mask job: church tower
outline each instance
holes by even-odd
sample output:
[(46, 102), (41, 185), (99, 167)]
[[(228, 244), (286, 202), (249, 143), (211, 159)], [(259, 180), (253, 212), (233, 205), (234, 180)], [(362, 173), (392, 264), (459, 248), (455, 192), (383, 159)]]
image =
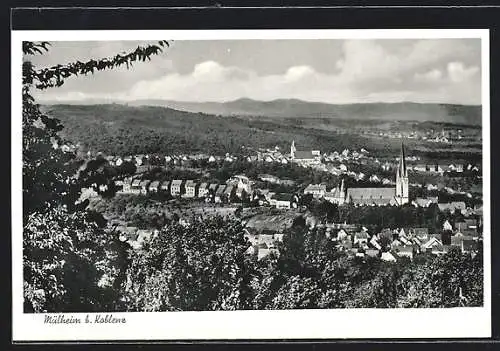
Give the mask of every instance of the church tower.
[(402, 142), (401, 147), (401, 151), (399, 160), (399, 164), (396, 173), (396, 197), (400, 205), (405, 204), (409, 202), (409, 184), (406, 163), (404, 145)]
[(294, 158), (296, 150), (295, 143), (293, 139), (290, 149), (290, 156), (293, 161), (294, 159)]

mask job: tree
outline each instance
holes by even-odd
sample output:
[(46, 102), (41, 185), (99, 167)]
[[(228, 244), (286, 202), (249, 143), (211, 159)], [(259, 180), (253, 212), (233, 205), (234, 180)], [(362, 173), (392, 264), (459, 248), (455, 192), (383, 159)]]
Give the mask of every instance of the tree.
[(125, 292), (129, 308), (132, 311), (221, 310), (249, 309), (253, 300), (251, 281), (254, 274), (253, 259), (244, 253), (250, 245), (243, 236), (241, 224), (236, 221), (227, 221), (218, 216), (186, 227), (175, 223), (166, 226), (152, 242), (142, 251), (134, 254), (130, 268), (127, 273), (128, 281)]
[[(89, 201), (78, 201), (83, 188), (91, 186), (105, 196), (112, 196), (116, 190), (110, 178), (113, 172), (103, 159), (85, 160), (77, 157), (76, 147), (60, 137), (58, 133), (63, 129), (60, 121), (43, 113), (31, 94), (31, 88), (44, 89), (62, 86), (68, 77), (114, 68), (124, 65), (128, 67), (138, 60), (144, 61), (159, 53), (169, 43), (163, 41), (139, 48), (127, 54), (119, 54), (111, 58), (93, 59), (86, 62), (77, 62), (36, 70), (28, 59), (23, 64), (23, 109), (22, 113), (23, 143), (23, 252), (25, 312), (91, 311), (119, 309), (119, 298), (115, 294), (123, 280), (127, 254), (126, 247), (118, 240), (118, 236), (105, 230), (105, 219), (87, 209)], [(22, 46), (25, 57), (37, 54), (46, 54), (49, 50), (50, 43), (23, 42)]]

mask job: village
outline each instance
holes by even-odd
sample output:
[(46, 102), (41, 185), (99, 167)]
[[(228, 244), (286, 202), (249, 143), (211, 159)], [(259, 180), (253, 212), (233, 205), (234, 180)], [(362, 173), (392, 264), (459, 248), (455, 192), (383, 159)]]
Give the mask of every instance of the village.
[[(136, 174), (115, 181), (119, 195), (154, 197), (167, 204), (181, 205), (190, 209), (184, 216), (178, 215), (179, 224), (191, 226), (200, 212), (214, 216), (219, 215), (230, 218), (238, 218), (245, 226), (245, 236), (249, 242), (248, 254), (256, 255), (259, 260), (272, 253), (279, 255), (278, 244), (295, 219), (300, 216), (305, 218), (309, 230), (318, 230), (337, 244), (338, 250), (345, 251), (360, 259), (374, 257), (386, 261), (395, 262), (404, 258), (413, 260), (415, 256), (425, 253), (441, 255), (456, 247), (465, 253), (476, 254), (482, 241), (482, 206), (469, 207), (464, 201), (439, 202), (437, 196), (415, 197), (410, 194), (410, 188), (422, 187), (422, 184), (409, 183), (408, 171), (415, 172), (444, 174), (468, 172), (480, 177), (478, 165), (449, 164), (420, 165), (417, 157), (405, 155), (404, 145), (394, 164), (387, 161), (383, 163), (371, 156), (367, 150), (334, 152), (322, 155), (319, 150), (297, 151), (293, 141), (289, 154), (283, 154), (278, 149), (259, 151), (245, 159), (246, 162), (292, 164), (322, 172), (340, 175), (342, 180), (335, 186), (324, 184), (308, 184), (304, 187), (297, 188), (293, 179), (282, 179), (270, 174), (259, 174), (256, 180), (242, 174), (231, 175), (225, 182), (207, 182), (196, 179), (176, 179), (168, 180), (146, 179), (141, 175), (153, 167), (172, 167), (193, 166), (192, 161), (203, 161), (207, 163), (231, 163), (237, 160), (237, 156), (165, 156), (162, 164), (156, 156), (140, 155), (132, 157), (105, 157), (111, 165), (120, 166), (125, 162), (132, 162), (136, 168)], [(429, 208), (435, 204), (439, 211), (453, 216), (459, 214), (460, 220), (443, 220), (440, 231), (430, 232), (429, 228), (415, 227), (384, 228), (378, 232), (371, 232), (364, 226), (358, 223), (334, 223), (319, 219), (310, 210), (311, 199), (336, 205), (360, 207), (367, 206), (412, 206), (418, 208)], [(157, 229), (139, 228), (111, 221), (110, 225), (124, 234), (120, 237), (138, 250), (157, 233)], [(378, 166), (386, 176), (373, 174), (368, 177), (361, 172), (350, 171), (347, 165), (366, 165), (370, 162)], [(347, 188), (343, 182), (350, 177), (355, 180), (361, 180), (366, 177), (373, 187)], [(278, 184), (296, 190), (289, 192), (274, 192), (261, 184)], [(481, 195), (442, 187), (442, 191), (452, 195), (462, 194), (470, 198)], [(86, 197), (98, 197), (97, 192), (89, 188)], [(430, 191), (438, 189), (437, 185), (427, 184), (425, 189)], [(396, 178), (386, 175), (395, 170)], [(164, 211), (170, 212), (168, 205)]]

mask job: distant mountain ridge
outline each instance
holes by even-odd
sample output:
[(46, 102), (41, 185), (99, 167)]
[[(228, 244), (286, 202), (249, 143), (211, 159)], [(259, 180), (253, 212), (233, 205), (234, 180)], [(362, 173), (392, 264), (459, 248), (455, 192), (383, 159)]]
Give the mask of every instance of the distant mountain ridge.
[[(311, 102), (295, 99), (280, 99), (269, 101), (259, 101), (246, 98), (226, 102), (192, 102), (165, 100), (138, 100), (127, 102), (119, 101), (110, 101), (116, 103), (125, 104), (129, 106), (155, 106), (166, 107), (181, 111), (227, 116), (261, 116), (277, 118), (313, 118), (366, 119), (399, 120), (405, 121), (412, 120), (423, 122), (428, 121), (475, 125), (481, 125), (481, 106), (450, 104), (419, 103), (411, 102), (386, 103), (382, 102), (370, 103), (333, 104), (318, 102)], [(94, 104), (111, 103), (108, 101), (91, 100), (85, 103), (79, 102), (65, 102), (65, 104)]]

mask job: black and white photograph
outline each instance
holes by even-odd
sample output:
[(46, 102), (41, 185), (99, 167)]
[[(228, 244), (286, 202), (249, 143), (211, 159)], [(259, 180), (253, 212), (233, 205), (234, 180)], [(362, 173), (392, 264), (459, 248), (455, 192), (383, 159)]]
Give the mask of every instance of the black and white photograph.
[[(49, 33), (21, 33), (13, 48), (20, 60), (12, 63), (20, 79), (13, 114), (19, 116), (18, 168), (13, 167), (13, 180), (18, 180), (16, 221), (13, 241), (15, 309), (27, 324), (45, 330), (40, 338), (64, 338), (66, 332), (94, 332), (94, 339), (135, 337), (128, 328), (146, 323), (148, 315), (171, 320), (166, 324), (197, 325), (213, 323), (239, 324), (247, 338), (274, 335), (262, 325), (285, 320), (312, 320), (332, 318), (332, 336), (347, 329), (360, 337), (393, 324), (404, 336), (419, 332), (400, 322), (419, 317), (429, 324), (429, 336), (467, 331), (480, 334), (484, 324), (468, 319), (476, 313), (489, 315), (489, 165), (484, 162), (489, 152), (487, 41), (488, 31), (373, 31), (331, 31), (276, 33), (193, 31), (183, 36), (171, 30), (150, 35)], [(460, 316), (469, 324), (437, 329), (439, 312), (446, 316)], [(187, 332), (170, 335), (173, 327), (164, 327), (165, 338), (190, 338)], [(306, 333), (309, 328), (300, 323), (283, 335)], [(161, 327), (150, 325), (151, 338), (160, 339)], [(358, 320), (366, 329), (354, 330)], [(317, 329), (324, 338), (326, 325)]]

